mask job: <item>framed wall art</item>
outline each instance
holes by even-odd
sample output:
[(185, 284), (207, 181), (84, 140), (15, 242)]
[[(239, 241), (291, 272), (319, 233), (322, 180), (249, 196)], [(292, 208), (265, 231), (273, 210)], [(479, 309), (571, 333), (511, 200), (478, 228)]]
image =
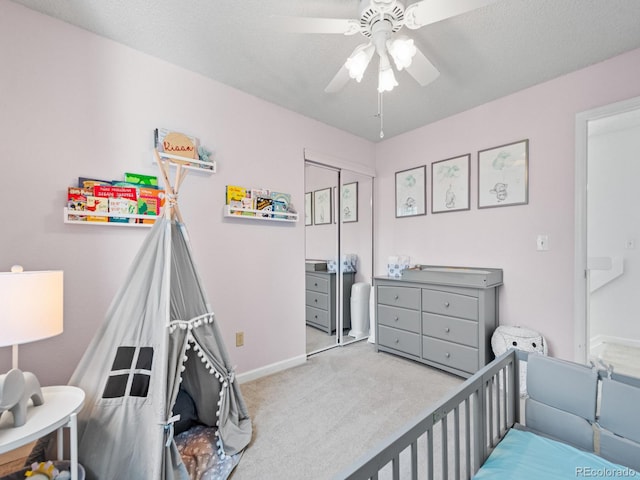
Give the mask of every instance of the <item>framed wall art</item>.
[(478, 208), (484, 208), (528, 204), (528, 152), (529, 140), (520, 141), (484, 150), (478, 152)]
[(312, 225), (312, 209), (313, 211), (312, 202), (312, 194), (311, 192), (307, 192), (306, 194), (305, 192), (305, 226), (309, 226)]
[(357, 222), (358, 220), (358, 182), (354, 182), (352, 183), (344, 184), (342, 188), (341, 208), (342, 214), (342, 223)]
[(470, 154), (460, 156), (431, 163), (431, 213), (439, 213), (466, 210), (470, 210)]
[(422, 215), (426, 215), (426, 166), (422, 166), (397, 172), (395, 176), (396, 211), (396, 218)]
[(330, 224), (332, 220), (332, 188), (326, 188), (324, 189), (313, 191), (313, 221), (314, 225)]

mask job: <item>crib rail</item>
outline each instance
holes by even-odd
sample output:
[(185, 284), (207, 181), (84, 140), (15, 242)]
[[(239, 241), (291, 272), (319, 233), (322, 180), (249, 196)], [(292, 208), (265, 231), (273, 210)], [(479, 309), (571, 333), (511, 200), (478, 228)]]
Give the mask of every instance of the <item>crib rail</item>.
[(435, 406), (424, 411), (405, 427), (389, 437), (369, 453), (336, 476), (334, 480), (426, 479), (430, 480), (469, 479), (474, 475), (500, 440), (519, 417), (519, 377), (518, 358), (523, 353), (511, 350), (493, 361), (467, 380), (450, 396)]

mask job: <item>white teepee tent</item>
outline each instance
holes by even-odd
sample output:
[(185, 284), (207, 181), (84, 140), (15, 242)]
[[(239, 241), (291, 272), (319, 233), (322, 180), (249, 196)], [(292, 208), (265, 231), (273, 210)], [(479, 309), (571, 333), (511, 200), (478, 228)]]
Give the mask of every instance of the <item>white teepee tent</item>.
[(140, 479), (149, 480), (181, 480), (189, 478), (173, 440), (174, 406), (180, 387), (187, 391), (195, 403), (199, 422), (216, 429), (218, 454), (223, 458), (230, 456), (236, 461), (251, 439), (252, 426), (212, 309), (206, 299), (192, 257), (186, 232), (176, 201), (178, 188), (186, 172), (178, 163), (174, 188), (170, 184), (166, 163), (157, 157), (166, 185), (167, 207), (146, 238), (107, 314), (105, 321), (91, 342), (69, 383), (82, 388), (86, 394), (85, 406), (78, 416), (79, 432), (79, 459), (90, 480)]

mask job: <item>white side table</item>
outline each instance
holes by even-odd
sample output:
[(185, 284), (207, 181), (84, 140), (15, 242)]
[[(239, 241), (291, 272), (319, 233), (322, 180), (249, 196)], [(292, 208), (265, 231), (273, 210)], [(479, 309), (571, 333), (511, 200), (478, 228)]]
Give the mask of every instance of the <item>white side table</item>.
[(37, 407), (29, 404), (26, 423), (20, 427), (13, 427), (13, 419), (11, 414), (2, 415), (0, 419), (0, 454), (13, 450), (45, 436), (54, 430), (58, 430), (58, 459), (62, 461), (63, 453), (63, 428), (67, 426), (70, 430), (70, 446), (71, 480), (78, 480), (77, 416), (83, 405), (85, 394), (80, 388), (69, 386), (51, 386), (42, 388), (44, 400), (43, 405)]

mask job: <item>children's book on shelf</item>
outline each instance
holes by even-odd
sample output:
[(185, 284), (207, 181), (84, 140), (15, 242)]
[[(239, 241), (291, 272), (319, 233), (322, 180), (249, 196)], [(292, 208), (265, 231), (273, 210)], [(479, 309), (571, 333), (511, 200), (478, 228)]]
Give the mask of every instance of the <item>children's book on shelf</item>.
[[(138, 192), (136, 187), (129, 187), (109, 185), (95, 185), (93, 189), (95, 197), (106, 198), (108, 199), (108, 209), (109, 213), (135, 213), (135, 209), (133, 212), (129, 212), (129, 205), (135, 205), (137, 208), (137, 200)], [(134, 220), (124, 217), (110, 216), (107, 221), (118, 223), (134, 223)], [(121, 199), (129, 201), (127, 202), (114, 202), (113, 199)]]
[(230, 206), (230, 213), (234, 215), (245, 216), (255, 216), (255, 212), (241, 210), (252, 210), (255, 208), (252, 200), (252, 190), (245, 187), (234, 185), (227, 185), (226, 190), (226, 199), (225, 197), (226, 204)]
[(158, 187), (158, 180), (157, 176), (135, 173), (125, 172), (124, 177), (124, 182), (134, 185), (138, 186), (151, 187)]
[(257, 196), (255, 200), (256, 208), (254, 208), (260, 212), (256, 212), (256, 216), (264, 218), (271, 218), (273, 210), (273, 200), (269, 197)]
[[(87, 197), (86, 210), (91, 212), (95, 212), (108, 213), (108, 197), (100, 197), (92, 195)], [(88, 222), (108, 222), (109, 218), (106, 216), (89, 215), (86, 217)]]
[(289, 205), (291, 201), (291, 195), (287, 193), (277, 192), (271, 192), (271, 197), (273, 201), (273, 211), (274, 213), (273, 218), (285, 219), (288, 218), (287, 215), (278, 215), (277, 212), (287, 213), (289, 210)]
[[(140, 187), (138, 193), (139, 193), (138, 200), (138, 214), (144, 215), (155, 216), (153, 217), (160, 215), (165, 201), (165, 191), (153, 188)], [(138, 223), (148, 224), (156, 222), (155, 219), (149, 219), (138, 219)]]
[[(127, 198), (113, 197), (108, 199), (109, 214), (122, 214), (129, 215), (137, 213), (137, 201)], [(121, 223), (136, 223), (134, 218), (112, 216), (108, 218), (110, 222)]]
[(112, 185), (110, 181), (96, 179), (88, 177), (78, 177), (78, 187), (92, 189), (94, 186), (99, 185), (105, 186)]
[[(67, 204), (68, 210), (81, 211), (86, 211), (87, 197), (93, 195), (93, 190), (77, 187), (68, 187)], [(87, 221), (87, 215), (77, 215), (69, 214), (67, 219), (74, 221)]]

